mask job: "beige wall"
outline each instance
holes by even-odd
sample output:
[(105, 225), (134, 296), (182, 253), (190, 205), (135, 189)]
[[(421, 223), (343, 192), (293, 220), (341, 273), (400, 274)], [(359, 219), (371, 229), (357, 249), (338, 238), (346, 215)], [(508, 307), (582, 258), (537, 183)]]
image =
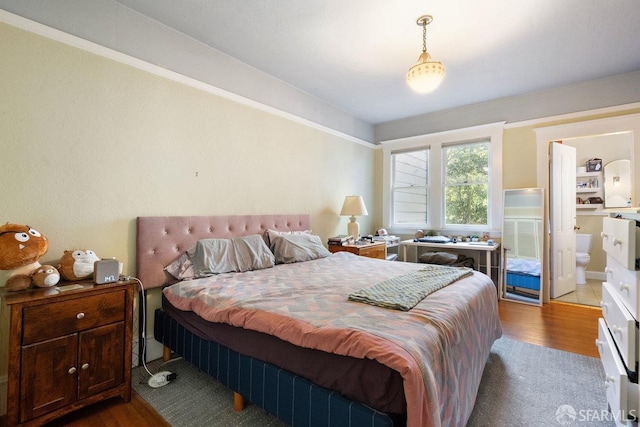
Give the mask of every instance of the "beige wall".
[[(345, 194), (362, 194), (369, 205), (374, 206), (374, 149), (211, 94), (5, 24), (0, 24), (0, 222), (27, 223), (49, 237), (51, 247), (41, 262), (56, 263), (65, 249), (90, 248), (102, 257), (115, 257), (125, 262), (124, 273), (135, 274), (135, 217), (143, 215), (188, 215), (310, 213), (313, 230), (323, 238), (346, 231), (347, 218), (338, 217)], [(371, 232), (376, 215), (372, 208), (369, 216), (358, 218), (362, 229)], [(6, 372), (6, 357), (0, 354), (0, 383)], [(6, 321), (1, 327), (0, 348), (6, 348)], [(7, 274), (0, 271), (0, 286), (4, 285)]]
[(503, 185), (505, 189), (516, 188), (536, 187), (536, 139), (534, 129), (551, 126), (617, 116), (640, 113), (640, 108), (631, 108), (603, 114), (586, 114), (569, 119), (555, 120), (549, 119), (548, 121), (542, 120), (538, 121), (534, 124), (508, 125), (503, 134)]

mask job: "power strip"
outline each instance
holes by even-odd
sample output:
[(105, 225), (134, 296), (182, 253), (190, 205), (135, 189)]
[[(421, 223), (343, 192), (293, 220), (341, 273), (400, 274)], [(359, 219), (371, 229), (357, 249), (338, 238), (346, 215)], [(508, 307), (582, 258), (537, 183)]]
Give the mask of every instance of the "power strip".
[(148, 381), (148, 385), (153, 388), (158, 388), (166, 385), (177, 377), (177, 374), (166, 371), (162, 371), (151, 376)]

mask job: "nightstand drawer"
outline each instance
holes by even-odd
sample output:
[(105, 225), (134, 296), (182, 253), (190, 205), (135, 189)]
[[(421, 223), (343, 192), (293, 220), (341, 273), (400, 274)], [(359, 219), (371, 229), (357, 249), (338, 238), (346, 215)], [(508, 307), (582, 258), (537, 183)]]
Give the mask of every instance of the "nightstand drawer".
[(355, 255), (386, 260), (386, 242), (375, 242), (373, 243), (359, 244), (337, 245), (328, 244), (329, 251), (333, 253), (345, 251), (355, 254)]
[(23, 322), (24, 326), (22, 344), (25, 345), (73, 333), (90, 328), (124, 320), (125, 316), (125, 291), (121, 291), (73, 299), (65, 301), (26, 307), (23, 310)]
[(369, 247), (361, 248), (358, 255), (367, 257), (372, 258), (386, 259), (386, 244), (381, 244)]

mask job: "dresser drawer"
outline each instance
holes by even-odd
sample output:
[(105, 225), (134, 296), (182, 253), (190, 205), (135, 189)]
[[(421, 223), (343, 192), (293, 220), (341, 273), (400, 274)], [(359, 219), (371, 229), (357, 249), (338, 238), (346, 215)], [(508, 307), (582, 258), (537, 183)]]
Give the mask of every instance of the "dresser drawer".
[(636, 224), (635, 220), (630, 220), (614, 218), (603, 218), (603, 230), (601, 234), (603, 250), (613, 257), (628, 269), (635, 270), (636, 247)]
[(618, 348), (620, 354), (627, 368), (631, 371), (635, 371), (637, 358), (636, 353), (636, 334), (635, 319), (622, 303), (616, 295), (610, 283), (604, 282), (602, 292), (602, 300), (601, 305), (603, 314), (610, 332)]
[(598, 349), (605, 373), (605, 384), (607, 401), (613, 414), (629, 413), (630, 408), (628, 404), (628, 390), (629, 382), (626, 371), (616, 349), (614, 342), (610, 335), (604, 319), (599, 319), (598, 336), (596, 343)]
[(640, 278), (640, 272), (627, 269), (611, 255), (607, 253), (606, 281), (611, 285), (610, 288), (634, 317), (638, 318), (639, 305), (638, 298), (640, 297), (637, 284)]
[(125, 316), (126, 296), (125, 291), (118, 291), (46, 304), (23, 307), (23, 322), (24, 326), (22, 344), (25, 345), (73, 333), (87, 329), (124, 320)]

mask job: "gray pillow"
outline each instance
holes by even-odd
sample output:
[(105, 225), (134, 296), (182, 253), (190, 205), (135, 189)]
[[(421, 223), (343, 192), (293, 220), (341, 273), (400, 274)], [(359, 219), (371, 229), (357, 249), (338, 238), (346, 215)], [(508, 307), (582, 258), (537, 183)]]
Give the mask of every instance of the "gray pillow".
[(273, 249), (273, 246), (274, 240), (277, 236), (284, 235), (310, 234), (311, 234), (311, 230), (301, 230), (283, 231), (279, 231), (271, 229), (267, 229), (266, 236), (267, 234), (267, 241), (271, 249)]
[(267, 246), (263, 238), (259, 235), (251, 235), (233, 239), (238, 271), (248, 271), (274, 267), (275, 262), (275, 258), (273, 254)]
[(277, 264), (283, 264), (307, 261), (326, 257), (331, 254), (323, 245), (321, 240), (317, 235), (305, 234), (294, 234), (290, 235), (281, 235), (275, 236), (271, 243), (271, 248), (274, 254), (275, 258)]
[(232, 239), (200, 239), (193, 249), (188, 250), (188, 254), (193, 264), (195, 277), (205, 277), (217, 274), (239, 271), (233, 246)]
[(195, 277), (202, 277), (231, 272), (242, 272), (273, 267), (275, 263), (274, 256), (260, 235), (252, 235), (229, 239), (200, 239), (194, 248), (188, 251), (189, 256), (193, 264)]

